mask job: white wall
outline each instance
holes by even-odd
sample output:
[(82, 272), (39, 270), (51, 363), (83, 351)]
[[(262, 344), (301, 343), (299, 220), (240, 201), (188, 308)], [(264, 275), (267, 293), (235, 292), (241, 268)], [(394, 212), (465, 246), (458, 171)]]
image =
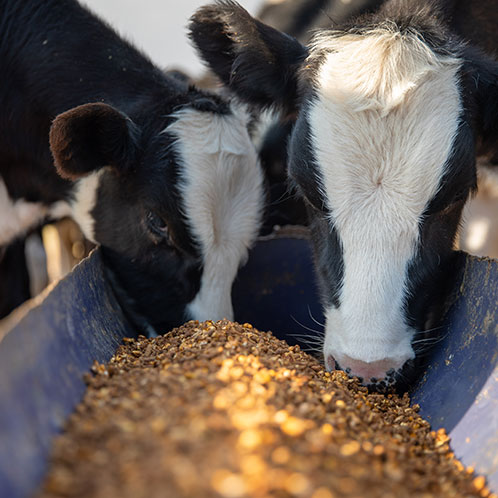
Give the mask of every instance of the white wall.
[[(198, 75), (202, 70), (202, 66), (190, 45), (186, 36), (186, 27), (189, 18), (198, 7), (211, 2), (211, 0), (79, 0), (83, 4), (89, 6), (93, 11), (106, 20), (122, 35), (132, 42), (151, 57), (153, 61), (161, 67), (171, 67), (180, 68), (192, 75)], [(263, 0), (239, 0), (239, 3), (252, 13), (256, 13)]]

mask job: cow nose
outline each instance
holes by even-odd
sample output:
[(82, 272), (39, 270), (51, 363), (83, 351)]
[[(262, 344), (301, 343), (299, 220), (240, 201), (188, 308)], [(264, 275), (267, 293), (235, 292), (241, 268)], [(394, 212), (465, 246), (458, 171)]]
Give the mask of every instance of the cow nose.
[(364, 385), (375, 384), (382, 381), (386, 381), (389, 383), (394, 380), (394, 375), (396, 371), (400, 369), (408, 358), (401, 360), (388, 358), (381, 360), (371, 362), (367, 362), (349, 357), (345, 355), (337, 355), (333, 357), (329, 355), (326, 361), (327, 368), (331, 370), (335, 367), (345, 371), (350, 376), (357, 376)]

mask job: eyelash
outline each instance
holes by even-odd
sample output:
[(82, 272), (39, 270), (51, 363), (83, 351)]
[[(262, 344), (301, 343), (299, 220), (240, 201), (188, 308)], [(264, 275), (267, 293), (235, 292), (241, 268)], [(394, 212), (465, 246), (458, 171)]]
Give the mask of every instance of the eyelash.
[[(147, 214), (147, 227), (152, 234), (156, 237), (158, 237), (170, 245), (173, 245), (171, 237), (168, 228), (167, 224), (157, 215), (150, 210)], [(158, 226), (160, 222), (165, 226)]]

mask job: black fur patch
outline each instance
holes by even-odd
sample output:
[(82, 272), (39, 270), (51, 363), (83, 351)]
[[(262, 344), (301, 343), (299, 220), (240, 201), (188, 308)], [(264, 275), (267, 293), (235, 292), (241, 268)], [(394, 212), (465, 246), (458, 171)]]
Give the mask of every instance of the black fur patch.
[(105, 166), (112, 166), (121, 171), (128, 169), (134, 162), (138, 147), (139, 131), (135, 124), (125, 115), (107, 104), (92, 103), (79, 106), (63, 113), (56, 117), (51, 127), (49, 137), (51, 150), (54, 157), (54, 163), (61, 177), (74, 180), (86, 175)]
[(25, 241), (21, 239), (15, 241), (8, 247), (0, 248), (0, 320), (7, 315), (15, 308), (31, 297), (30, 290), (29, 275), (25, 258)]
[[(457, 134), (453, 143), (451, 154), (447, 161), (437, 194), (431, 199), (421, 219), (419, 241), (416, 256), (410, 261), (407, 273), (407, 296), (405, 302), (407, 321), (410, 326), (420, 331), (424, 330), (428, 316), (439, 306), (441, 298), (441, 289), (450, 269), (447, 262), (453, 257), (453, 248), (464, 204), (477, 189), (477, 182), (475, 152), (475, 138), (472, 126), (474, 119), (474, 105), (463, 109)], [(460, 91), (464, 102), (469, 100), (469, 78), (464, 66), (460, 76)]]
[(243, 101), (263, 107), (274, 105), (281, 105), (289, 112), (293, 111), (295, 97), (297, 93), (297, 69), (307, 56), (307, 51), (297, 40), (266, 25), (255, 19), (237, 3), (229, 0), (224, 0), (212, 5), (208, 5), (198, 10), (191, 19), (189, 27), (189, 36), (203, 59), (221, 80)]

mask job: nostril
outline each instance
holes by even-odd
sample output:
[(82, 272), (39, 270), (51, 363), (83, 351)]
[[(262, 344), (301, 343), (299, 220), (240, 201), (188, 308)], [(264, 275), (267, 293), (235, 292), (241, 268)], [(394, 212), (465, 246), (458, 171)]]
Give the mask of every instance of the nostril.
[(325, 363), (326, 368), (328, 371), (332, 371), (335, 369), (336, 369), (337, 364), (335, 360), (332, 355), (328, 355), (326, 358)]

